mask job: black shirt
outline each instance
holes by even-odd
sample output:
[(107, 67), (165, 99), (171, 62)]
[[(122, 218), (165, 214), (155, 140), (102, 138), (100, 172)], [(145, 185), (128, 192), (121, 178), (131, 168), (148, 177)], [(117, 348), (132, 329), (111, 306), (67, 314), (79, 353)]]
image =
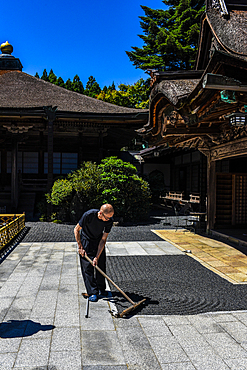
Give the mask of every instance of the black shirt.
[(83, 215), (79, 221), (79, 224), (82, 228), (81, 232), (81, 236), (89, 240), (94, 241), (99, 241), (102, 237), (103, 233), (109, 233), (112, 227), (113, 223), (112, 217), (109, 221), (104, 221), (98, 218), (98, 214), (99, 210), (97, 209), (91, 209), (83, 214)]

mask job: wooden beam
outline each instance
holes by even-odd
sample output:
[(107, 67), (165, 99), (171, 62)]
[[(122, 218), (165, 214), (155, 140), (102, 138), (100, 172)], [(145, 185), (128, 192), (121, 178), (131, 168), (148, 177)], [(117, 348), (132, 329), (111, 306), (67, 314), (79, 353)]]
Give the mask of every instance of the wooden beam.
[(211, 160), (214, 161), (233, 157), (242, 155), (246, 155), (247, 151), (247, 139), (245, 136), (245, 138), (237, 140), (222, 144), (219, 145), (214, 147), (210, 151)]
[(206, 74), (203, 80), (203, 88), (206, 89), (223, 90), (227, 90), (240, 91), (247, 92), (247, 85), (242, 85), (241, 81), (218, 74), (213, 74), (210, 73)]
[(212, 135), (219, 134), (220, 132), (219, 128), (208, 127), (204, 127), (186, 128), (182, 128), (178, 127), (180, 128), (169, 128), (164, 132), (163, 136), (171, 136), (169, 135), (176, 136), (181, 136), (179, 135), (188, 136), (199, 136)]

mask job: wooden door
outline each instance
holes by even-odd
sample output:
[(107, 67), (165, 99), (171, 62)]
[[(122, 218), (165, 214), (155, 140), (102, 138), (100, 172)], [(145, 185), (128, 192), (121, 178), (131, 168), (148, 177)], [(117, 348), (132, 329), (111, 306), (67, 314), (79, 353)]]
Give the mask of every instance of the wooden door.
[(216, 226), (235, 225), (242, 225), (247, 224), (247, 174), (233, 174), (218, 173), (216, 176)]
[(235, 187), (233, 194), (233, 205), (235, 202), (235, 210), (233, 220), (234, 224), (246, 224), (247, 222), (247, 175), (245, 174), (239, 174), (241, 175), (235, 174), (237, 175), (233, 175), (233, 176)]
[(216, 226), (231, 225), (232, 223), (232, 174), (229, 174), (220, 173), (216, 174)]

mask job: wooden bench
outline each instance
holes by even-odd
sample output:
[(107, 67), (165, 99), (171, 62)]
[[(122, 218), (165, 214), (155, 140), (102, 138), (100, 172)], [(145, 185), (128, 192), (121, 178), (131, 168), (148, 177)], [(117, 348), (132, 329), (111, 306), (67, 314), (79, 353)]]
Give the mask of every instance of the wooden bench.
[(176, 192), (170, 191), (167, 195), (166, 193), (165, 199), (180, 201), (181, 201), (183, 197), (183, 193), (181, 192)]
[(189, 202), (194, 203), (200, 203), (200, 195), (190, 194), (190, 197)]

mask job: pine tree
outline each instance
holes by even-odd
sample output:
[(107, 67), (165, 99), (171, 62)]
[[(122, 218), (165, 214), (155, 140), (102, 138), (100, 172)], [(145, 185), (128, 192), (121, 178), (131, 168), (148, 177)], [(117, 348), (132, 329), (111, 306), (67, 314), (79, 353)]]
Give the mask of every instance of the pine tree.
[(161, 0), (169, 8), (165, 10), (163, 9), (154, 10), (145, 6), (141, 6), (145, 13), (145, 16), (138, 17), (141, 19), (140, 24), (144, 34), (138, 36), (143, 40), (144, 44), (142, 48), (136, 47), (132, 47), (133, 51), (126, 51), (127, 55), (136, 67), (144, 70), (151, 69), (157, 69), (161, 71), (184, 69), (191, 69), (194, 65), (198, 41), (200, 18), (204, 10), (204, 0)]
[(38, 73), (37, 71), (34, 77), (39, 78), (40, 78)]
[(48, 76), (48, 81), (51, 83), (56, 84), (57, 78), (57, 77), (54, 73), (52, 69), (51, 69)]
[(55, 85), (65, 88), (65, 84), (63, 79), (60, 77), (59, 76), (55, 83)]
[(73, 91), (79, 93), (83, 94), (84, 92), (84, 88), (82, 83), (78, 75), (75, 75), (73, 79), (72, 84)]
[(41, 79), (45, 81), (49, 81), (48, 75), (46, 70), (45, 68), (41, 77)]
[(84, 94), (91, 97), (96, 97), (99, 93), (100, 95), (101, 89), (99, 85), (96, 81), (96, 79), (92, 76), (90, 76), (86, 85), (86, 87), (84, 91)]
[(72, 82), (70, 78), (68, 78), (65, 84), (65, 88), (69, 90), (73, 91), (73, 89)]
[(116, 85), (115, 87), (114, 81), (111, 83), (113, 84), (108, 87), (108, 91), (111, 91), (116, 90)]

